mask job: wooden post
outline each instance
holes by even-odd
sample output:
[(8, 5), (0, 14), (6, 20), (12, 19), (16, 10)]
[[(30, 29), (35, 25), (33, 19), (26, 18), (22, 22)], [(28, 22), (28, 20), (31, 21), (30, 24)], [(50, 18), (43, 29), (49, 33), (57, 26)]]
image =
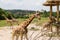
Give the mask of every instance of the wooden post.
[(52, 17), (52, 5), (50, 5), (50, 17)]
[(59, 3), (57, 3), (57, 23), (59, 20)]
[[(59, 22), (59, 3), (57, 3), (57, 22)], [(57, 35), (59, 35), (59, 26), (57, 26)]]
[[(52, 5), (50, 5), (50, 17), (52, 17)], [(52, 26), (50, 26), (50, 29), (52, 33)], [(51, 25), (51, 24), (50, 23), (50, 25)]]

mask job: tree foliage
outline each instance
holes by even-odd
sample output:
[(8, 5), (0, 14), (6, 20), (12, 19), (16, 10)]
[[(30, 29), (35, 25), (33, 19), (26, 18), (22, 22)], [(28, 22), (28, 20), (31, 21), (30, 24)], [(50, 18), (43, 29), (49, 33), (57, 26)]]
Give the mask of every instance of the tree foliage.
[[(32, 10), (28, 11), (30, 10), (5, 10), (1, 8), (0, 9), (0, 19), (4, 19), (5, 18), (1, 15), (3, 14), (10, 19), (11, 19), (11, 15), (10, 17), (9, 13), (15, 18), (29, 18), (29, 14), (30, 15), (35, 13), (35, 11), (30, 11)], [(43, 10), (43, 12), (41, 12), (41, 17), (49, 17), (50, 13), (49, 11)], [(52, 12), (54, 13), (52, 15), (56, 17), (56, 12)]]

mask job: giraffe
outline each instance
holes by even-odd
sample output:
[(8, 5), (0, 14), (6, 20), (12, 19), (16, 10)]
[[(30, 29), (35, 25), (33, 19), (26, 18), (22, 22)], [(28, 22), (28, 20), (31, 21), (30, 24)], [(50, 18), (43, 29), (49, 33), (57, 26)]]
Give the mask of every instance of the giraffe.
[(43, 25), (43, 29), (47, 27), (48, 31), (50, 28), (52, 32), (51, 25), (55, 23), (56, 23), (56, 21), (55, 17), (51, 16), (53, 17), (49, 17), (50, 20), (46, 23)]
[(35, 13), (37, 14), (34, 14), (30, 17), (17, 27), (18, 28), (13, 29), (12, 34), (12, 40), (14, 40), (14, 39), (16, 35), (16, 40), (18, 40), (19, 36), (21, 39), (22, 40), (23, 40), (23, 38), (24, 34), (27, 40), (28, 40), (27, 35), (27, 31), (28, 33), (27, 27), (32, 21), (35, 17), (38, 17), (38, 19), (40, 15), (38, 14), (40, 13)]
[(11, 16), (13, 23), (17, 23), (19, 26), (18, 20), (14, 18), (11, 14), (11, 13), (8, 14)]
[(3, 13), (2, 15), (5, 19), (8, 25), (9, 22), (11, 27), (12, 29), (13, 22), (12, 24), (12, 20), (8, 19)]

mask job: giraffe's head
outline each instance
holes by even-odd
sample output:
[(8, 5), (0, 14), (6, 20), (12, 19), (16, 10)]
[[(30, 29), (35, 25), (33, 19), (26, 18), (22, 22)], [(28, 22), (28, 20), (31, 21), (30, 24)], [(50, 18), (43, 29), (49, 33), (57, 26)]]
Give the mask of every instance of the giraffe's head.
[(35, 17), (37, 17), (40, 21), (41, 17), (40, 12), (38, 10), (35, 15)]

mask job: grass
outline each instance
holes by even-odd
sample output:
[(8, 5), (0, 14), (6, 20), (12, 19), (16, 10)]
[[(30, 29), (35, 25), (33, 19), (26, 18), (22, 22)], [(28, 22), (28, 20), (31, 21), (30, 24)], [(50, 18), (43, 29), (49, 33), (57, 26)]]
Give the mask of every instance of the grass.
[[(7, 24), (6, 20), (0, 20), (0, 27), (9, 26), (11, 25), (9, 23)], [(20, 21), (18, 22), (20, 23), (24, 21), (26, 19), (20, 18), (16, 20)], [(15, 24), (14, 23), (14, 25), (15, 25)]]
[(6, 20), (0, 20), (0, 27), (10, 25), (6, 23)]
[[(37, 23), (37, 25), (42, 25), (43, 23), (48, 21), (50, 19), (42, 17), (41, 20), (39, 20), (36, 18), (31, 22), (33, 23)], [(6, 20), (0, 20), (0, 27), (9, 26), (11, 24), (8, 24), (7, 25)], [(20, 18), (18, 20), (20, 25), (20, 23), (21, 23), (26, 19)]]
[(49, 21), (50, 20), (46, 17), (42, 17), (41, 20), (35, 19), (32, 21), (36, 23), (36, 25), (40, 25), (40, 26), (44, 23)]

